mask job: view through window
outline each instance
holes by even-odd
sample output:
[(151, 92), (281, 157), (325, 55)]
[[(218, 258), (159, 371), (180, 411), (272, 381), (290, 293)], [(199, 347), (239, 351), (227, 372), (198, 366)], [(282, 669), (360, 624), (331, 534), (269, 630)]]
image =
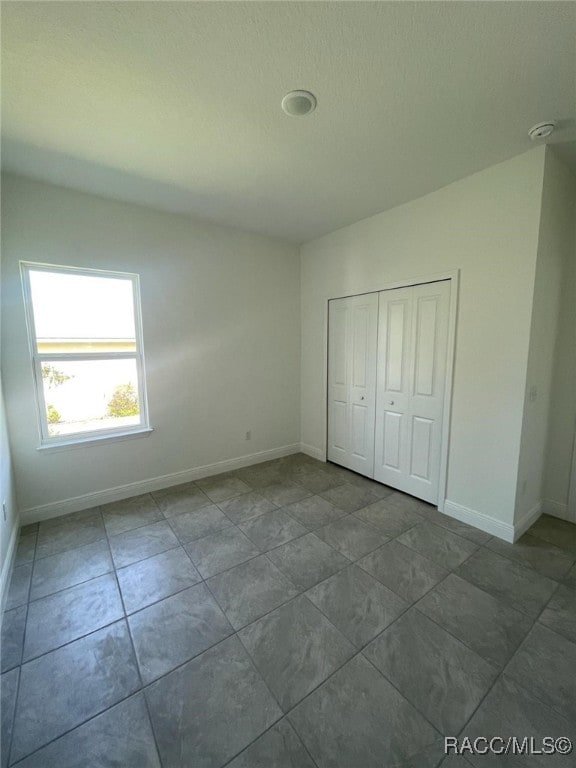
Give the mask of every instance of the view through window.
[(140, 430), (147, 425), (139, 302), (138, 275), (27, 264), (22, 266), (43, 443), (67, 442), (75, 436), (86, 439), (93, 432), (101, 435)]

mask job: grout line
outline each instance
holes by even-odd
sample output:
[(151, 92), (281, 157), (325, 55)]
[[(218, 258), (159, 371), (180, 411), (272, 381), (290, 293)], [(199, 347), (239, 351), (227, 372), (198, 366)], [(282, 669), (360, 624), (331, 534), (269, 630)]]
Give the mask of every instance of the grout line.
[(419, 713), (424, 720), (431, 726), (436, 733), (443, 737), (444, 733), (434, 724), (429, 720), (428, 716), (423, 713), (418, 706), (414, 704), (411, 700), (407, 698), (392, 680), (391, 680), (362, 652), (360, 652), (364, 660), (365, 660), (373, 667), (375, 671), (383, 677), (386, 682), (390, 684), (408, 705)]
[[(459, 733), (458, 736), (464, 733), (465, 728), (469, 727), (472, 720), (492, 691), (498, 682), (502, 679), (511, 663), (527, 640), (528, 637), (532, 632), (543, 611), (544, 611), (548, 603), (552, 599), (552, 595), (533, 621), (532, 625), (524, 637), (516, 647), (496, 677), (493, 683), (488, 689), (468, 719)], [(544, 704), (554, 713), (556, 710), (536, 696), (523, 685), (517, 683), (515, 679), (511, 678), (514, 683), (517, 684), (532, 697)]]
[[(140, 690), (142, 690), (143, 682), (140, 668), (131, 629), (129, 621), (123, 594), (121, 588), (116, 568), (114, 568), (113, 573), (118, 595), (120, 599), (124, 615), (122, 616), (126, 627), (134, 661), (140, 683)], [(110, 547), (109, 537), (107, 535), (107, 542), (111, 558), (112, 554)]]
[(154, 724), (153, 718), (152, 718), (149, 704), (144, 688), (139, 692), (141, 694), (149, 724), (157, 754), (159, 766), (163, 766), (163, 762), (159, 746), (159, 741)]
[(11, 765), (10, 759), (12, 751), (13, 738), (16, 724), (16, 717), (19, 699), (20, 688), (22, 675), (22, 664), (21, 664), (13, 669), (17, 669), (18, 678), (17, 682), (13, 709), (10, 721), (10, 737), (8, 745), (6, 766)]
[(15, 763), (8, 761), (7, 765), (11, 768), (16, 768), (31, 757), (37, 754), (42, 750), (81, 727), (86, 725), (100, 716), (105, 714), (115, 707), (141, 695), (144, 699), (143, 691), (140, 689), (132, 692), (115, 703), (92, 715), (80, 723), (68, 729), (31, 752), (27, 754)]
[[(573, 554), (562, 548), (541, 539), (529, 533), (530, 528), (523, 536), (528, 535), (535, 540), (552, 547), (574, 559), (573, 561), (561, 578), (553, 577), (543, 573), (530, 562), (509, 556), (509, 549), (504, 552), (493, 549), (488, 546), (494, 538), (500, 541), (497, 537), (493, 537), (481, 546), (485, 548), (492, 553), (499, 555), (510, 561), (531, 571), (535, 572), (539, 575), (562, 583), (561, 580), (565, 578), (568, 573), (576, 563), (576, 558)], [(511, 547), (516, 546), (519, 542), (519, 540), (512, 544), (508, 542), (502, 542)]]

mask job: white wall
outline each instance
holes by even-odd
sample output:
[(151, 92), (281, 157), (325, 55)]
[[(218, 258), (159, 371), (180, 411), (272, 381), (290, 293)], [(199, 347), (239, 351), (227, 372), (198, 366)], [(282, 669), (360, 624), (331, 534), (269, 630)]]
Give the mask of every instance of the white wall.
[[(574, 359), (574, 328), (565, 327), (559, 336), (559, 319), (562, 285), (565, 284), (563, 323), (567, 327), (573, 307), (569, 293), (572, 284), (566, 273), (571, 271), (574, 254), (574, 180), (570, 172), (548, 147), (546, 149), (537, 261), (532, 313), (520, 455), (517, 484), (516, 519), (520, 520), (542, 506), (545, 467), (547, 463), (553, 498), (565, 504), (568, 490), (566, 476), (569, 469), (576, 402), (573, 397), (575, 377), (569, 381), (562, 374)], [(558, 380), (555, 384), (556, 397), (552, 400), (554, 366)], [(549, 419), (553, 411), (553, 421)]]
[[(11, 566), (18, 534), (19, 520), (13, 475), (13, 470), (7, 428), (2, 383), (0, 375), (0, 620), (11, 572)], [(5, 509), (6, 519), (4, 519), (3, 504)]]
[(547, 174), (554, 183), (556, 193), (548, 215), (551, 232), (551, 242), (562, 259), (562, 281), (558, 330), (556, 341), (549, 424), (543, 494), (544, 511), (560, 517), (569, 518), (567, 506), (576, 421), (576, 201), (576, 178), (569, 173), (552, 154), (547, 163)]
[(301, 248), (302, 314), (302, 442), (321, 452), (325, 446), (325, 320), (328, 298), (377, 290), (394, 281), (408, 280), (460, 269), (460, 282), (447, 495), (453, 507), (480, 513), (509, 526), (513, 523), (533, 291), (537, 251), (545, 147), (541, 147), (457, 182), (438, 191), (315, 240)]
[[(135, 205), (126, 204), (9, 175), (3, 181), (3, 348), (5, 391), (19, 501), (24, 520), (38, 516), (38, 507), (49, 505), (45, 513), (55, 514), (61, 501), (246, 455), (291, 445), (299, 442), (299, 380), (300, 372), (299, 263), (296, 249), (282, 242)], [(150, 418), (154, 431), (151, 437), (61, 451), (37, 451), (39, 440), (18, 265), (19, 259), (140, 273)], [(252, 442), (245, 441), (246, 430), (252, 430)]]

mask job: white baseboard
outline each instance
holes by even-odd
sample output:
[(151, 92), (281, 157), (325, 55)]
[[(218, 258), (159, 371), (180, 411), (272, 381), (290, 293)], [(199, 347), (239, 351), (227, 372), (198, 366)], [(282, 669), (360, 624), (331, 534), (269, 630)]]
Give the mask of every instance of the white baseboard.
[(321, 461), (325, 462), (326, 458), (324, 452), (320, 449), (314, 446), (304, 443), (300, 443), (300, 451), (305, 454), (311, 457)]
[(446, 499), (444, 503), (444, 514), (466, 523), (510, 543), (515, 542), (538, 518), (542, 512), (540, 502), (518, 521), (513, 524), (503, 522), (477, 511)]
[(45, 520), (127, 498), (237, 469), (293, 454), (301, 450), (300, 443), (293, 444), (189, 469), (79, 496), (26, 509), (21, 512), (22, 525)]
[(576, 517), (570, 514), (567, 504), (548, 499), (543, 499), (542, 504), (542, 509), (543, 513), (571, 522), (576, 523)]
[(514, 526), (503, 522), (477, 511), (451, 501), (447, 500), (444, 503), (444, 514), (473, 526), (485, 532), (509, 542), (514, 542)]
[(10, 582), (19, 534), (20, 526), (20, 522), (17, 516), (11, 535), (7, 551), (0, 575), (0, 626)]
[(520, 518), (514, 525), (514, 541), (518, 540), (536, 521), (541, 515), (543, 510), (543, 506), (542, 502), (539, 502)]

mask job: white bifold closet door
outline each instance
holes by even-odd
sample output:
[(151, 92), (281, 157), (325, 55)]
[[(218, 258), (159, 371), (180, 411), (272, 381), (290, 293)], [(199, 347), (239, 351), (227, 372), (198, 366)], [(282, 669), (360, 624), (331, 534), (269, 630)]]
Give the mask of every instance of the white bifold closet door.
[(378, 306), (378, 294), (373, 293), (333, 300), (329, 304), (328, 447), (328, 459), (369, 477), (373, 477), (374, 467), (374, 436), (376, 384)]
[(446, 280), (329, 301), (328, 400), (328, 459), (364, 475), (433, 503), (437, 504), (442, 442), (442, 424), (446, 379), (450, 281)]
[(432, 503), (437, 503), (442, 441), (442, 421), (445, 396), (450, 280), (380, 292), (379, 298), (378, 363), (374, 479)]

